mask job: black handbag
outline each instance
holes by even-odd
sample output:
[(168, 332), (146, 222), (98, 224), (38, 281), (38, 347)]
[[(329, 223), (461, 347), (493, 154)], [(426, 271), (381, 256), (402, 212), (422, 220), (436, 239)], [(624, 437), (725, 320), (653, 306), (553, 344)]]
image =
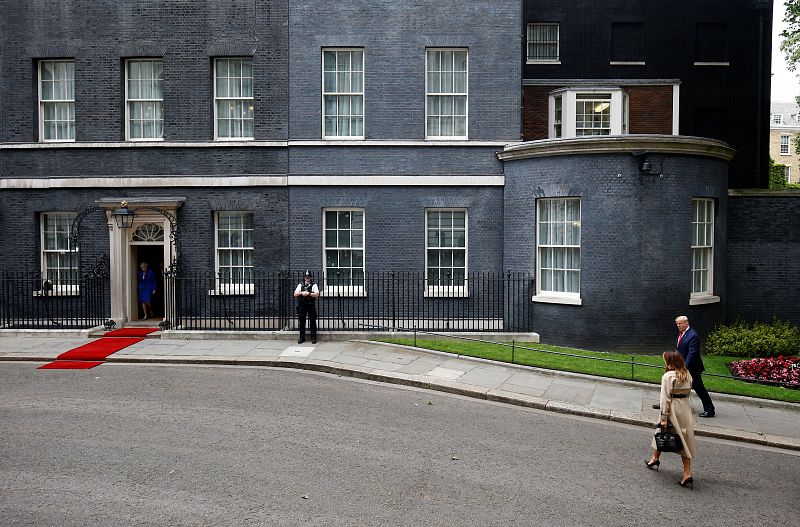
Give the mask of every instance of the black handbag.
[[(670, 431), (667, 427), (661, 426), (659, 431), (655, 433), (655, 439), (657, 450), (660, 452), (679, 452), (683, 450), (683, 446), (680, 437), (677, 433)], [(667, 426), (671, 428), (671, 424)]]

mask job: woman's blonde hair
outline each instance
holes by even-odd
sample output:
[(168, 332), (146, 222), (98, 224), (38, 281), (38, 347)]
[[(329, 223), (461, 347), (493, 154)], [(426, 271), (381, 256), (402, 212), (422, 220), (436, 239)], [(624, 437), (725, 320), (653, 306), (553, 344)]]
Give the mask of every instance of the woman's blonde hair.
[(665, 371), (675, 371), (677, 380), (682, 383), (688, 379), (689, 373), (685, 365), (684, 359), (680, 353), (676, 351), (669, 351), (662, 354), (665, 365)]

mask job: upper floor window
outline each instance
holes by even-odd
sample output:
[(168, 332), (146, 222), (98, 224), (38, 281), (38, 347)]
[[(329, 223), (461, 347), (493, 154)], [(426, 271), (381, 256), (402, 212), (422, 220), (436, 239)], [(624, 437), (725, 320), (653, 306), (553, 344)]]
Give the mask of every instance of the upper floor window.
[(53, 212), (41, 213), (41, 247), (42, 251), (41, 260), (42, 273), (45, 280), (48, 280), (61, 291), (78, 288), (78, 262), (77, 251), (73, 251), (71, 232), (72, 224), (76, 217), (76, 213)]
[(429, 294), (448, 296), (465, 294), (464, 288), (466, 283), (467, 261), (467, 209), (428, 209), (426, 213), (426, 283)]
[(560, 59), (560, 23), (531, 23), (527, 25), (527, 63), (557, 63)]
[(219, 58), (214, 60), (215, 138), (221, 140), (242, 140), (254, 138), (254, 126), (253, 63), (251, 58)]
[(158, 59), (131, 59), (126, 61), (126, 138), (131, 141), (144, 140), (163, 140), (163, 61)]
[(581, 251), (581, 198), (543, 198), (536, 201), (537, 215), (537, 295), (556, 296), (579, 298), (580, 291)]
[(772, 123), (778, 125), (783, 125), (784, 123), (784, 119), (783, 114), (772, 114)]
[(644, 45), (644, 35), (643, 24), (638, 22), (616, 22), (612, 24), (612, 40), (611, 63), (619, 65), (643, 65), (644, 61), (643, 54), (646, 48)]
[(48, 60), (39, 62), (39, 103), (40, 139), (46, 142), (75, 141), (75, 135), (74, 60)]
[(362, 49), (324, 49), (323, 54), (323, 136), (327, 138), (341, 138), (362, 139), (364, 135), (364, 53)]
[(252, 292), (253, 282), (253, 255), (254, 249), (253, 238), (253, 213), (244, 211), (223, 211), (216, 213), (215, 229), (216, 233), (216, 268), (219, 280), (219, 291), (230, 294), (248, 294)]
[(714, 200), (703, 198), (692, 200), (693, 211), (692, 222), (692, 296), (704, 296), (713, 295), (713, 268), (714, 224)]
[(464, 49), (427, 49), (426, 54), (426, 139), (467, 139), (468, 79), (468, 51)]
[(695, 65), (729, 65), (728, 46), (728, 28), (726, 24), (722, 23), (701, 23), (696, 25), (695, 58)]
[(781, 134), (780, 139), (780, 155), (790, 155), (791, 151), (790, 152), (791, 136), (787, 134)]
[(550, 97), (550, 138), (591, 136), (602, 135), (620, 135), (627, 132), (625, 121), (627, 98), (620, 88), (611, 89), (566, 89), (553, 92)]
[(324, 213), (323, 229), (324, 233), (325, 277), (325, 292), (329, 294), (333, 292), (348, 294), (363, 292), (365, 271), (364, 256), (365, 217), (363, 209), (326, 209)]

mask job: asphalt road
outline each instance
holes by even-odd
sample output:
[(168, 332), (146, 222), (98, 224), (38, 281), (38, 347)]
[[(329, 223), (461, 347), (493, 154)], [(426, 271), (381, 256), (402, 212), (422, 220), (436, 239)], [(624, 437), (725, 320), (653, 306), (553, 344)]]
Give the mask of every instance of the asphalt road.
[(644, 429), (307, 372), (253, 368), (121, 365), (107, 364), (88, 371), (38, 370), (30, 363), (0, 363), (0, 525), (72, 526), (103, 525), (294, 525), (533, 526), (700, 525), (800, 526), (800, 455), (700, 438), (694, 491), (679, 487), (680, 459), (666, 454), (660, 473), (644, 468), (651, 432)]

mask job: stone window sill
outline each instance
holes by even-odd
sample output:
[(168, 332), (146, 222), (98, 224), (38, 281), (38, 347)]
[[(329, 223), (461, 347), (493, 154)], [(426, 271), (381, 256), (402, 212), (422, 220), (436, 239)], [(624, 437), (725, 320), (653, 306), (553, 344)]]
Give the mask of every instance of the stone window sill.
[(579, 306), (582, 305), (582, 298), (575, 296), (569, 296), (547, 295), (541, 294), (532, 297), (532, 301), (538, 303), (562, 304), (565, 305), (575, 305)]
[(711, 295), (699, 295), (690, 297), (689, 304), (690, 306), (697, 305), (701, 305), (717, 303), (721, 301), (719, 296)]

